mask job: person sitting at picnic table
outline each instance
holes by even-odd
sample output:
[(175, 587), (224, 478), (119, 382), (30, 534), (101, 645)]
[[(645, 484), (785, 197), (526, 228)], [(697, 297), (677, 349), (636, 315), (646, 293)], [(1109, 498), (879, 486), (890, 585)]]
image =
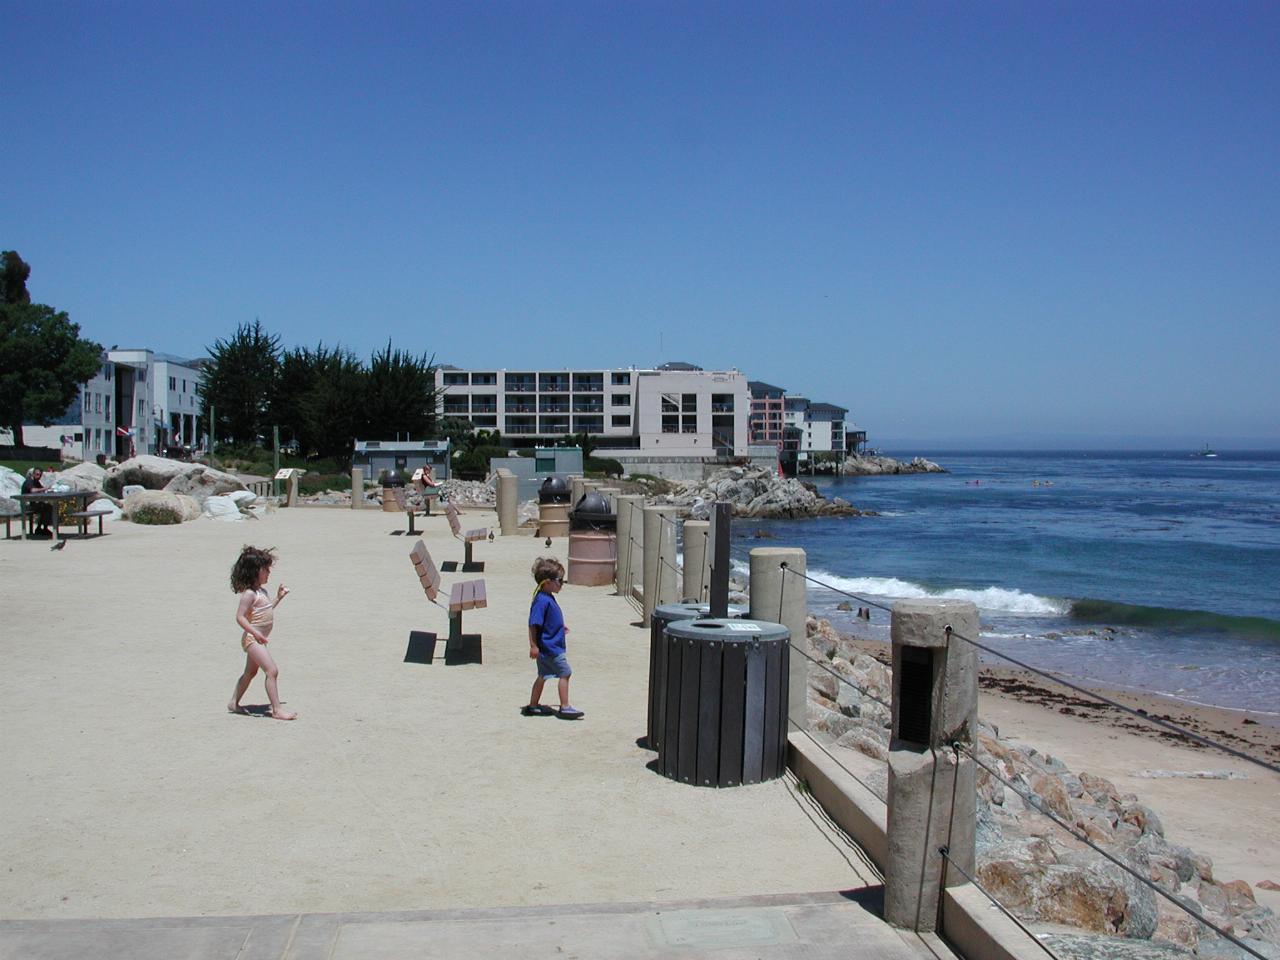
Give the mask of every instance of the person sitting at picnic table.
[[(37, 527), (32, 531), (33, 535), (50, 535), (50, 527), (53, 517), (53, 505), (48, 503), (34, 503), (27, 507), (28, 511), (35, 515)], [(43, 482), (43, 468), (35, 467), (27, 471), (26, 478), (22, 485), (21, 494), (41, 493), (46, 489)]]

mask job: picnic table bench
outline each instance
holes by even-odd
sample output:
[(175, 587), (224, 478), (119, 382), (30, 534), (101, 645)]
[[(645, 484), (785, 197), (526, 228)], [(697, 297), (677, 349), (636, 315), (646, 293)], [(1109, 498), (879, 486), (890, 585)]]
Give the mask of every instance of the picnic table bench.
[(459, 511), (453, 503), (448, 502), (445, 511), (454, 538), (464, 542), (464, 559), (460, 567), (456, 561), (446, 561), (441, 566), (445, 572), (454, 572), (460, 569), (463, 572), (483, 572), (485, 565), (483, 561), (478, 562), (473, 560), (473, 542), (494, 538), (489, 528), (479, 528), (466, 531), (462, 530)]
[[(449, 631), (446, 643), (444, 660), (447, 665), (482, 662), (481, 634), (464, 634), (462, 618), (464, 611), (488, 607), (485, 580), (458, 581), (450, 586), (447, 604), (442, 604), (437, 598), (441, 593), (441, 576), (423, 541), (419, 539), (410, 552), (411, 561), (429, 601), (438, 606), (447, 607), (449, 618)], [(432, 663), (438, 638), (436, 633), (411, 630), (404, 662)]]

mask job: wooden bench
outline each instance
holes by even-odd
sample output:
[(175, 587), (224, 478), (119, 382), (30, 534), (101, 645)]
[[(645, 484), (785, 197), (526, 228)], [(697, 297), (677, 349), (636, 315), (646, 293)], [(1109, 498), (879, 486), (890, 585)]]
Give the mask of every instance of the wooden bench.
[[(392, 489), (398, 508), (406, 512), (408, 519), (408, 529), (404, 533), (415, 536), (418, 532), (415, 527), (415, 517), (419, 515), (414, 505), (410, 503), (404, 488), (398, 487)], [(429, 505), (423, 516), (431, 516)], [(401, 535), (403, 531), (392, 531), (392, 535)]]
[(104, 536), (103, 520), (106, 515), (110, 514), (111, 510), (94, 509), (88, 506), (85, 510), (72, 513), (68, 516), (77, 522), (81, 537), (88, 537), (88, 522), (96, 517), (98, 522), (98, 537)]
[(459, 511), (453, 503), (448, 502), (445, 511), (454, 538), (464, 542), (464, 560), (460, 566), (456, 561), (447, 561), (441, 565), (445, 572), (454, 572), (460, 570), (464, 572), (484, 572), (484, 562), (476, 562), (473, 558), (473, 542), (494, 538), (489, 528), (479, 528), (463, 532), (461, 527)]
[[(463, 634), (462, 615), (464, 611), (487, 607), (486, 585), (483, 580), (458, 581), (449, 588), (447, 607), (449, 617), (449, 632), (446, 643), (444, 660), (447, 665), (482, 662), (481, 634)], [(410, 553), (411, 562), (429, 601), (438, 606), (446, 606), (437, 599), (441, 592), (441, 577), (423, 541), (419, 539)], [(404, 662), (432, 663), (438, 634), (411, 630)]]

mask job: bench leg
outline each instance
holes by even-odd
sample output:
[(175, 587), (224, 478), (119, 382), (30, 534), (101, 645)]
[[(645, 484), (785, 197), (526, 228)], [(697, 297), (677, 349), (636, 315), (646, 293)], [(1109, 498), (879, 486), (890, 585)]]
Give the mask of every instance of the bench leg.
[(417, 532), (415, 528), (415, 515), (413, 510), (408, 511), (408, 535), (415, 535)]
[(473, 556), (473, 543), (469, 541), (464, 544), (464, 561), (461, 570), (468, 573), (477, 572), (483, 572), (485, 565), (483, 561), (479, 562), (474, 561)]
[(462, 613), (450, 613), (450, 627), (445, 650), (445, 665), (452, 665), (472, 663), (478, 664), (482, 663), (481, 634), (463, 634), (462, 629)]

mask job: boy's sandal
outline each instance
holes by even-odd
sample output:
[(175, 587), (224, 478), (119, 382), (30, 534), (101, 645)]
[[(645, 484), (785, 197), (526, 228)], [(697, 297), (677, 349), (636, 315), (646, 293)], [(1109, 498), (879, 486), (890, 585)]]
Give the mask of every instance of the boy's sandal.
[(557, 713), (561, 719), (572, 720), (581, 719), (585, 716), (584, 712), (571, 706), (566, 706), (559, 709)]
[(534, 716), (551, 716), (555, 711), (551, 707), (539, 704), (540, 705), (526, 705), (521, 708), (522, 715), (527, 717)]

